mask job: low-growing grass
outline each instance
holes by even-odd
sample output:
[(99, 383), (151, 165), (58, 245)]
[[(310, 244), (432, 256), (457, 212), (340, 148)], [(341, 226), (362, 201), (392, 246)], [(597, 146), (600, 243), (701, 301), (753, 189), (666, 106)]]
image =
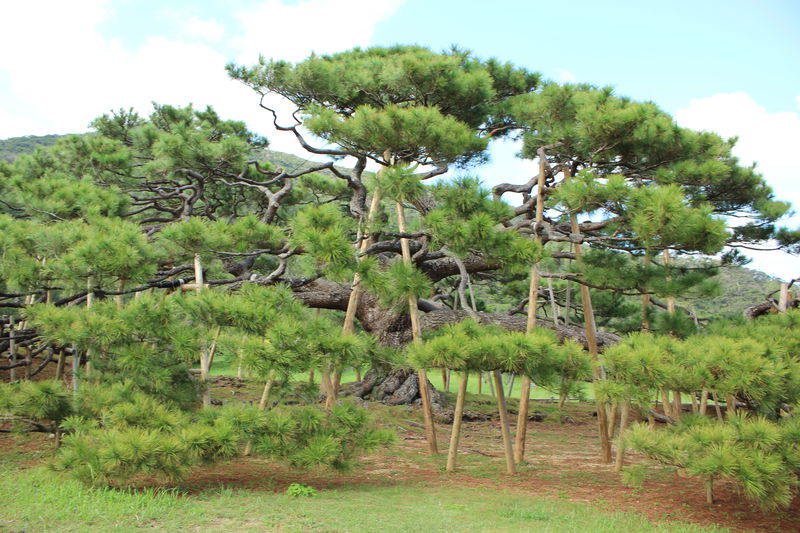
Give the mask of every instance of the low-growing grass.
[(222, 487), (194, 495), (175, 490), (131, 490), (93, 489), (40, 467), (16, 471), (0, 466), (0, 494), (6, 495), (0, 514), (0, 529), (38, 531), (130, 531), (140, 529), (164, 531), (197, 530), (302, 532), (311, 531), (363, 532), (463, 531), (468, 532), (603, 532), (717, 533), (729, 530), (681, 523), (651, 523), (639, 514), (604, 511), (591, 505), (548, 499), (534, 499), (523, 494), (472, 487), (438, 487), (412, 483), (389, 487), (361, 486), (318, 491), (314, 497), (298, 498), (284, 494)]

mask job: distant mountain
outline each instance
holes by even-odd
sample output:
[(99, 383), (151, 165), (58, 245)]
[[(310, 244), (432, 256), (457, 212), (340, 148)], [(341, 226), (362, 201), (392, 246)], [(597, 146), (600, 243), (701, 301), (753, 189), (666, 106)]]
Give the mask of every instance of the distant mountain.
[(12, 161), (18, 156), (22, 154), (33, 152), (36, 148), (50, 146), (54, 145), (59, 138), (63, 137), (63, 135), (46, 135), (44, 136), (30, 136), (16, 137), (0, 140), (0, 160)]
[[(0, 140), (0, 160), (12, 161), (20, 155), (33, 152), (36, 148), (52, 146), (61, 138), (68, 136), (52, 134), (43, 136), (31, 136), (17, 137)], [(260, 161), (267, 161), (276, 167), (292, 173), (318, 164), (318, 163), (292, 154), (266, 149), (261, 149), (254, 156)], [(350, 172), (346, 167), (337, 166), (336, 168), (343, 172)]]
[(713, 279), (719, 283), (721, 288), (721, 294), (717, 297), (688, 300), (677, 298), (677, 304), (693, 309), (699, 317), (707, 317), (711, 318), (735, 314), (740, 314), (749, 306), (764, 302), (768, 294), (778, 289), (783, 280), (778, 279), (760, 271), (740, 266), (727, 266), (720, 268), (720, 274)]
[[(303, 169), (311, 167), (319, 164), (319, 162), (305, 159), (301, 157), (291, 154), (267, 149), (263, 149), (257, 155), (257, 159), (269, 162), (274, 165), (276, 169), (281, 169), (290, 173), (295, 173)], [(351, 169), (337, 165), (336, 169), (344, 173), (349, 173)], [(328, 170), (321, 173), (333, 175)], [(370, 172), (364, 172), (365, 176), (371, 174)]]

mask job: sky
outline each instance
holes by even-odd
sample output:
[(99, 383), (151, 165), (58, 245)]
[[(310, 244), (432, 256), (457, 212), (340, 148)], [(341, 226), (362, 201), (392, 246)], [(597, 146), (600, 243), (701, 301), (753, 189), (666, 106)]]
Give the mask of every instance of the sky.
[[(85, 132), (91, 119), (118, 108), (133, 108), (146, 115), (154, 102), (176, 105), (212, 106), (225, 118), (245, 121), (252, 130), (269, 138), (272, 149), (302, 154), (294, 140), (274, 131), (254, 92), (227, 77), (223, 67), (229, 62), (252, 65), (260, 56), (299, 62), (313, 52), (321, 54), (374, 45), (419, 44), (439, 51), (456, 45), (484, 58), (495, 57), (541, 73), (549, 80), (612, 86), (618, 95), (655, 102), (682, 126), (740, 139), (734, 151), (744, 165), (755, 163), (780, 198), (800, 207), (800, 100), (800, 2), (793, 0), (680, 0), (644, 2), (640, 0), (484, 1), (466, 0), (232, 0), (226, 2), (165, 0), (28, 0), (24, 2), (0, 2), (0, 139), (18, 136)], [(525, 182), (537, 171), (534, 162), (515, 158), (518, 148), (513, 142), (494, 145), (491, 163), (474, 171), (489, 185), (502, 182)], [(752, 267), (785, 279), (800, 278), (800, 259), (781, 252), (754, 252)], [(785, 222), (791, 227), (800, 227), (800, 214)]]

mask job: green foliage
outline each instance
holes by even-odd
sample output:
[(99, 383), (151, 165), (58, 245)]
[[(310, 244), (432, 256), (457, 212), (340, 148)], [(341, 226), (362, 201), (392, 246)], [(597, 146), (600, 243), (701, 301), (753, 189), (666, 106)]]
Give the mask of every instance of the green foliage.
[(800, 348), (796, 340), (797, 310), (758, 321), (741, 325), (715, 326), (710, 332), (689, 336), (684, 341), (674, 337), (640, 333), (630, 335), (604, 352), (604, 363), (611, 379), (621, 385), (627, 395), (647, 398), (648, 391), (664, 389), (693, 393), (701, 390), (714, 391), (721, 397), (733, 396), (746, 403), (755, 411), (769, 417), (777, 417), (783, 404), (795, 405), (800, 399), (800, 364), (797, 358)]
[(21, 383), (5, 384), (0, 384), (0, 416), (21, 423), (25, 420), (30, 420), (38, 422), (51, 422), (54, 428), (73, 413), (70, 395), (58, 381), (26, 381)]
[(452, 117), (442, 114), (438, 108), (425, 106), (403, 107), (391, 104), (379, 109), (368, 106), (358, 107), (352, 117), (344, 118), (333, 110), (322, 107), (308, 108), (309, 116), (304, 121), (304, 125), (315, 134), (350, 151), (381, 155), (385, 150), (398, 155), (405, 161), (440, 162), (452, 161), (465, 156), (470, 158), (486, 149), (488, 140), (477, 137), (473, 129)]
[(317, 490), (310, 486), (306, 486), (298, 483), (292, 483), (287, 487), (286, 492), (287, 495), (295, 498), (302, 497), (313, 497), (317, 495)]
[(390, 432), (373, 428), (365, 412), (352, 404), (339, 405), (328, 414), (315, 407), (299, 406), (265, 412), (253, 406), (229, 405), (224, 408), (194, 412), (181, 409), (172, 403), (164, 402), (145, 392), (133, 382), (84, 386), (75, 398), (60, 382), (44, 381), (0, 386), (0, 414), (15, 420), (48, 421), (68, 432), (52, 464), (55, 469), (65, 470), (81, 481), (96, 485), (120, 483), (146, 474), (169, 480), (179, 480), (191, 467), (210, 463), (237, 455), (245, 441), (255, 440), (257, 450), (269, 456), (286, 460), (297, 466), (348, 468), (358, 453), (391, 443), (395, 436)]
[(430, 294), (433, 284), (427, 276), (412, 265), (407, 265), (402, 261), (398, 260), (392, 263), (386, 271), (379, 270), (377, 263), (373, 261), (364, 260), (359, 264), (359, 269), (362, 274), (363, 282), (368, 289), (379, 296), (384, 305), (400, 308), (408, 303), (408, 297), (423, 298)]
[(469, 177), (461, 177), (449, 182), (439, 183), (432, 188), (431, 193), (437, 203), (435, 208), (426, 214), (425, 222), (431, 234), (434, 245), (446, 246), (456, 254), (463, 257), (472, 252), (479, 252), (501, 265), (508, 271), (516, 271), (542, 259), (544, 251), (540, 243), (504, 227), (502, 223), (513, 217), (513, 212), (507, 204), (497, 199), (490, 198), (488, 190), (482, 187), (477, 179)]
[(388, 48), (357, 49), (327, 56), (313, 56), (295, 65), (283, 61), (260, 59), (259, 64), (249, 68), (229, 64), (228, 73), (260, 92), (270, 92), (284, 96), (309, 116), (305, 123), (315, 132), (329, 137), (342, 145), (379, 159), (388, 148), (403, 161), (425, 162), (457, 159), (466, 163), (485, 149), (485, 139), (478, 138), (476, 129), (484, 125), (500, 126), (509, 120), (503, 102), (510, 95), (524, 93), (538, 86), (540, 76), (495, 60), (481, 62), (464, 51), (454, 50), (439, 54), (418, 46), (396, 46)]
[(634, 449), (661, 463), (685, 469), (688, 474), (710, 479), (721, 477), (735, 481), (747, 497), (766, 507), (787, 506), (791, 501), (798, 482), (797, 475), (800, 471), (798, 431), (798, 418), (792, 417), (779, 423), (771, 422), (762, 418), (747, 418), (739, 416), (730, 418), (725, 422), (696, 418), (688, 418), (674, 427), (662, 430), (656, 430), (640, 424), (632, 427), (626, 435), (626, 441)]
[(317, 206), (309, 206), (299, 210), (291, 220), (290, 225), (293, 231), (290, 243), (300, 248), (312, 257), (317, 271), (326, 273), (334, 278), (340, 278), (352, 272), (355, 265), (355, 257), (349, 235), (351, 228), (350, 220), (343, 217), (338, 207), (332, 204)]
[(587, 378), (590, 373), (589, 358), (578, 344), (568, 340), (561, 343), (550, 329), (536, 329), (529, 334), (504, 332), (495, 327), (480, 325), (471, 319), (445, 326), (433, 337), (421, 343), (411, 345), (407, 350), (408, 361), (417, 368), (440, 367), (455, 370), (500, 371), (526, 375), (538, 385), (550, 388), (569, 388), (570, 384)]

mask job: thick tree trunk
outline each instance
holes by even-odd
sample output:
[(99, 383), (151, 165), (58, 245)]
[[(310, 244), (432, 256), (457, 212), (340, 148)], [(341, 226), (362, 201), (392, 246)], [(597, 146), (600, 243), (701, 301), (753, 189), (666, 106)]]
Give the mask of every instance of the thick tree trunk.
[(701, 393), (701, 396), (699, 409), (699, 413), (701, 416), (705, 416), (707, 411), (707, 404), (709, 395), (709, 391), (704, 389)]
[(673, 417), (677, 420), (681, 419), (683, 409), (681, 392), (677, 390), (673, 390)]
[[(378, 298), (368, 292), (362, 292), (356, 315), (364, 329), (377, 337), (382, 344), (394, 347), (404, 346), (412, 341), (411, 324), (409, 316), (381, 306)], [(351, 290), (350, 284), (338, 283), (323, 279), (295, 281), (292, 285), (296, 297), (312, 308), (335, 309), (345, 311)], [(423, 332), (439, 328), (445, 325), (462, 321), (470, 316), (465, 310), (432, 309), (420, 316), (420, 325)], [(526, 332), (526, 317), (503, 314), (496, 314), (477, 312), (479, 323), (496, 325), (510, 331)], [(553, 329), (559, 338), (573, 339), (589, 349), (589, 342), (584, 328), (557, 324), (547, 319), (538, 318), (537, 326)], [(596, 332), (597, 347), (601, 351), (606, 347), (617, 343), (621, 339), (616, 335), (605, 332)]]
[[(411, 369), (398, 368), (387, 372), (383, 372), (373, 368), (365, 374), (362, 381), (351, 385), (346, 385), (343, 394), (350, 394), (359, 398), (382, 402), (390, 405), (413, 404), (422, 402), (419, 393), (419, 374)], [(428, 382), (432, 410), (438, 411), (444, 408), (446, 404), (445, 396), (437, 390)]]

